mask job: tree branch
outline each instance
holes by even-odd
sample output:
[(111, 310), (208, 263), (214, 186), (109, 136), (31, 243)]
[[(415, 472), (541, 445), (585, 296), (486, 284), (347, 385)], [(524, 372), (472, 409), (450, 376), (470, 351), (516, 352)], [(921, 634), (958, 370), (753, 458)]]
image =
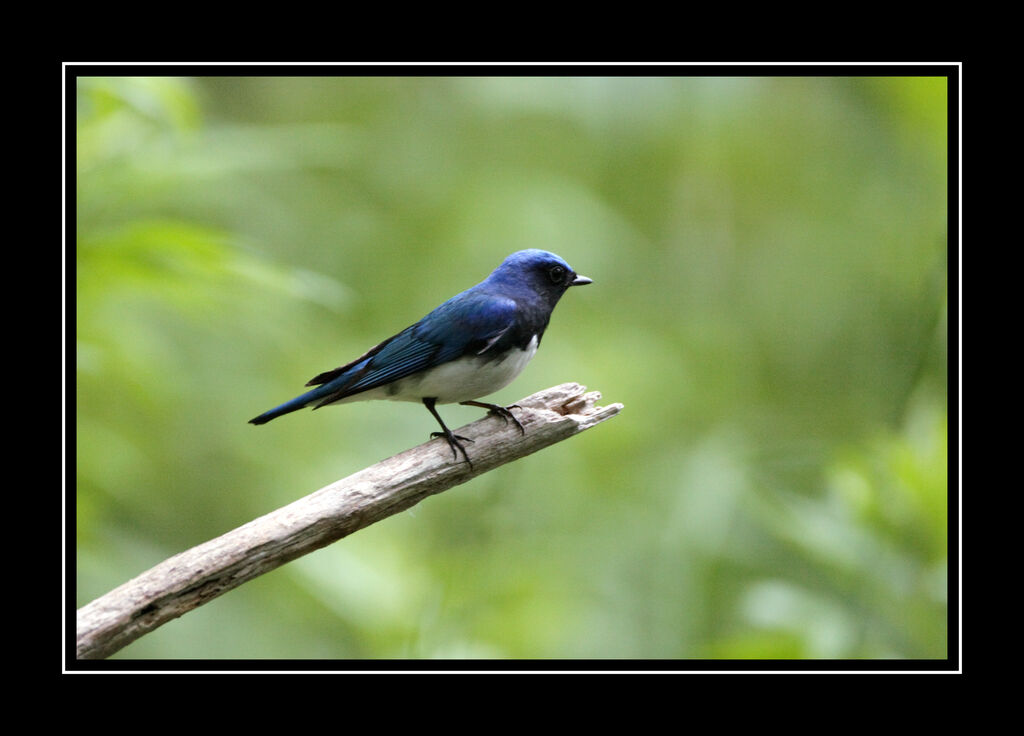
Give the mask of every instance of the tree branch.
[(518, 402), (516, 416), (525, 428), (525, 435), (513, 424), (491, 414), (457, 431), (475, 441), (469, 447), (473, 467), (454, 457), (445, 439), (435, 439), (380, 462), (212, 540), (170, 558), (78, 610), (77, 615), (77, 658), (103, 659), (161, 625), (258, 576), (409, 507), (433, 495), (572, 436), (617, 414), (623, 405), (595, 406), (600, 394), (575, 383), (566, 383), (537, 393)]

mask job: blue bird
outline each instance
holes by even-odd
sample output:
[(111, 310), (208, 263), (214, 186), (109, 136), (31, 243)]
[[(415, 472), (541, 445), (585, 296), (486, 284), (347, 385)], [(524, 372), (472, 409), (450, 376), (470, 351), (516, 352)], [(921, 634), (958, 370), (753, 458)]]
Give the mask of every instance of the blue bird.
[(452, 403), (480, 407), (514, 422), (525, 435), (525, 429), (508, 407), (475, 401), (503, 388), (516, 378), (535, 354), (557, 302), (569, 287), (590, 284), (593, 280), (576, 274), (563, 259), (544, 250), (530, 249), (513, 253), (481, 283), (449, 299), (416, 323), (384, 341), (349, 363), (316, 376), (305, 385), (317, 387), (249, 421), (258, 425), (302, 408), (376, 399), (422, 402), (440, 425), (442, 432), (431, 432), (431, 437), (445, 437), (457, 460), (459, 450), (472, 469), (472, 465), (461, 441), (472, 441), (452, 432), (442, 420), (434, 405)]

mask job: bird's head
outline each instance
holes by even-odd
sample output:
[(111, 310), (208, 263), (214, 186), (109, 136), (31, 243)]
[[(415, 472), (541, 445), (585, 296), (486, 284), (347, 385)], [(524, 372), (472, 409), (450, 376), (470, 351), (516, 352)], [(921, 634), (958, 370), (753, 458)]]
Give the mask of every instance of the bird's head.
[(520, 290), (527, 290), (534, 295), (541, 296), (553, 306), (568, 288), (592, 283), (591, 279), (577, 274), (563, 259), (552, 253), (537, 249), (529, 249), (516, 252), (506, 258), (498, 268), (489, 276), (487, 281), (505, 288)]

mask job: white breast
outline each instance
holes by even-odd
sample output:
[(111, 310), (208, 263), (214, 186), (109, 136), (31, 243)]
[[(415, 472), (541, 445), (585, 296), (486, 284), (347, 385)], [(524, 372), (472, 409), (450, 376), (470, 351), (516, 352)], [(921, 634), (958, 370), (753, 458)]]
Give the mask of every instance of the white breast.
[(437, 397), (438, 403), (454, 403), (481, 398), (497, 391), (509, 384), (519, 375), (536, 353), (538, 341), (535, 335), (524, 350), (512, 350), (501, 360), (486, 360), (481, 356), (471, 356), (444, 364), (422, 374), (419, 380), (409, 380), (410, 386), (406, 391), (411, 389), (417, 401), (425, 397)]
[(483, 356), (469, 356), (449, 362), (389, 385), (349, 397), (337, 403), (345, 403), (373, 399), (413, 401), (419, 402), (425, 397), (436, 397), (438, 404), (455, 403), (477, 399), (495, 392), (506, 386), (518, 376), (536, 353), (539, 340), (534, 336), (524, 350), (511, 350), (502, 360), (485, 360)]

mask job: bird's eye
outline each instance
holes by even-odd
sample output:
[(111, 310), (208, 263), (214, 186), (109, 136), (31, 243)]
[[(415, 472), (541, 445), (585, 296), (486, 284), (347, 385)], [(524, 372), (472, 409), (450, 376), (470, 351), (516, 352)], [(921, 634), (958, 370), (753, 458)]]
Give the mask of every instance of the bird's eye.
[(556, 265), (550, 268), (548, 272), (549, 276), (553, 283), (558, 284), (562, 283), (565, 279), (566, 271), (562, 266)]

